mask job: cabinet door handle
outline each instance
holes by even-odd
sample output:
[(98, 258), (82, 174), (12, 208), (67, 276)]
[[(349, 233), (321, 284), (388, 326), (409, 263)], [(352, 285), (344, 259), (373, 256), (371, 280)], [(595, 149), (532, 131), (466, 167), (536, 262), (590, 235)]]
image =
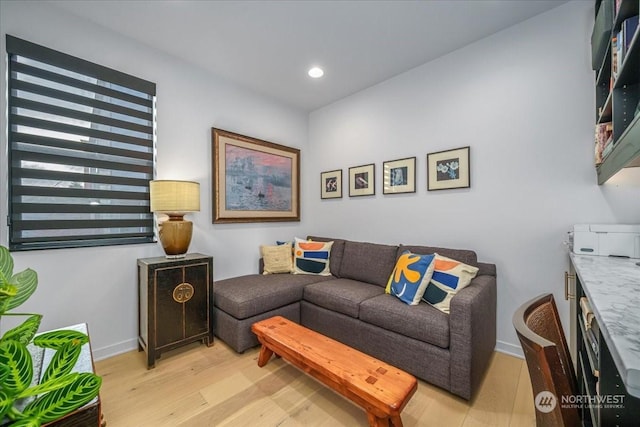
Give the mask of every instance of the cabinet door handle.
[(564, 288), (564, 292), (565, 300), (573, 299), (575, 298), (575, 294), (571, 294), (569, 290), (569, 280), (575, 280), (576, 277), (575, 274), (569, 274), (566, 270), (564, 273), (564, 283), (565, 287)]
[(192, 285), (188, 283), (184, 282), (179, 284), (174, 288), (173, 293), (173, 298), (176, 302), (180, 303), (184, 303), (190, 300), (194, 293), (194, 289)]

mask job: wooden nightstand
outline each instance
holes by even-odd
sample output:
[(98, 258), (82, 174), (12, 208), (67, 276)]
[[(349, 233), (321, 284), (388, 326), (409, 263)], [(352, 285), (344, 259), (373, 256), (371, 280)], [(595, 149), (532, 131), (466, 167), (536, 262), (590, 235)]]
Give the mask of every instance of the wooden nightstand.
[(161, 353), (178, 347), (188, 343), (200, 340), (209, 346), (213, 345), (214, 340), (213, 309), (213, 257), (195, 253), (179, 259), (169, 259), (165, 257), (138, 259), (139, 313), (139, 350), (147, 352), (148, 368), (155, 368), (155, 361)]

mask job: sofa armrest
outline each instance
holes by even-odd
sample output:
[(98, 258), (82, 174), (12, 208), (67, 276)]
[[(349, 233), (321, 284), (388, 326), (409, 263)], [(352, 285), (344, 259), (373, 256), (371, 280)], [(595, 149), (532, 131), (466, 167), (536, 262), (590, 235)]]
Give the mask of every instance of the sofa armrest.
[(495, 347), (496, 341), (496, 306), (497, 290), (496, 277), (492, 275), (482, 275), (474, 278), (471, 284), (456, 294), (451, 301), (450, 310), (450, 317), (451, 391), (470, 400), (479, 386)]

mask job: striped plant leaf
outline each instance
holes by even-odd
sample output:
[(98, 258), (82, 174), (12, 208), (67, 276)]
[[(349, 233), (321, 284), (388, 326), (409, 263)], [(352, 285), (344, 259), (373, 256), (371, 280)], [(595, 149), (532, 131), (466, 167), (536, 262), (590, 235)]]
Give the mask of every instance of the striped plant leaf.
[(69, 341), (56, 351), (51, 360), (44, 374), (41, 379), (41, 385), (51, 380), (54, 380), (63, 376), (71, 371), (75, 365), (81, 352), (82, 343), (78, 340)]
[(0, 364), (0, 384), (2, 384), (2, 383), (7, 376), (9, 375), (10, 371), (10, 370), (8, 366), (3, 364)]
[(12, 277), (13, 273), (14, 264), (13, 259), (8, 249), (4, 246), (0, 246), (0, 283), (4, 282), (5, 283)]
[(46, 393), (63, 387), (75, 381), (79, 374), (77, 373), (70, 373), (55, 379), (50, 380), (45, 383), (44, 382), (36, 386), (28, 388), (15, 397), (19, 399)]
[(10, 284), (9, 279), (11, 278), (13, 269), (13, 260), (7, 248), (0, 246), (0, 314), (3, 314), (7, 309), (9, 301), (14, 297), (17, 292), (17, 288), (13, 285)]
[(41, 322), (42, 315), (37, 314), (32, 315), (20, 325), (6, 332), (2, 337), (0, 341), (10, 340), (14, 340), (26, 345), (30, 343), (37, 331)]
[(76, 341), (79, 346), (89, 342), (89, 337), (85, 334), (77, 331), (69, 330), (58, 330), (44, 333), (35, 337), (33, 341), (34, 344), (40, 347), (58, 350), (62, 348), (67, 342)]
[(14, 398), (4, 391), (5, 390), (0, 389), (0, 422), (10, 410), (13, 404), (14, 400)]
[(9, 426), (13, 427), (39, 427), (42, 425), (38, 419), (36, 418), (29, 417), (27, 418), (22, 418), (14, 422)]
[(10, 302), (18, 292), (17, 288), (13, 285), (12, 285), (0, 278), (0, 315), (5, 313)]
[(9, 340), (0, 342), (0, 365), (4, 365), (8, 367), (8, 372), (0, 384), (0, 388), (5, 390), (12, 394), (17, 394), (23, 391), (30, 385), (33, 375), (33, 369), (31, 356), (25, 345), (13, 340)]
[(98, 395), (102, 380), (99, 376), (89, 373), (81, 373), (74, 382), (62, 388), (55, 390), (44, 395), (29, 403), (25, 408), (23, 412), (25, 416), (37, 418), (42, 424), (58, 419), (71, 412), (81, 407), (89, 402)]
[(0, 282), (0, 297), (7, 297), (12, 298), (17, 294), (18, 290), (16, 286), (11, 284), (7, 281), (4, 281)]
[(17, 293), (9, 302), (5, 310), (10, 310), (19, 306), (27, 300), (36, 290), (38, 281), (37, 274), (34, 270), (28, 268), (14, 275), (10, 279), (10, 283), (17, 287)]

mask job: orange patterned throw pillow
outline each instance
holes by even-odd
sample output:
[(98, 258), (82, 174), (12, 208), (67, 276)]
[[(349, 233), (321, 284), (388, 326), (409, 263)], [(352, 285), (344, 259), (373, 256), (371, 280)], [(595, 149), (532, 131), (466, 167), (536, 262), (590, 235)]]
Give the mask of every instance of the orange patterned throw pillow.
[(310, 274), (327, 276), (331, 275), (330, 270), (330, 251), (334, 241), (326, 242), (320, 242), (306, 241), (295, 237), (294, 258), (294, 263), (293, 274)]
[(430, 282), (427, 287), (422, 299), (445, 313), (449, 313), (451, 300), (457, 292), (470, 284), (472, 279), (476, 276), (479, 269), (476, 267), (470, 266), (458, 261), (437, 254), (435, 254), (435, 268)]

